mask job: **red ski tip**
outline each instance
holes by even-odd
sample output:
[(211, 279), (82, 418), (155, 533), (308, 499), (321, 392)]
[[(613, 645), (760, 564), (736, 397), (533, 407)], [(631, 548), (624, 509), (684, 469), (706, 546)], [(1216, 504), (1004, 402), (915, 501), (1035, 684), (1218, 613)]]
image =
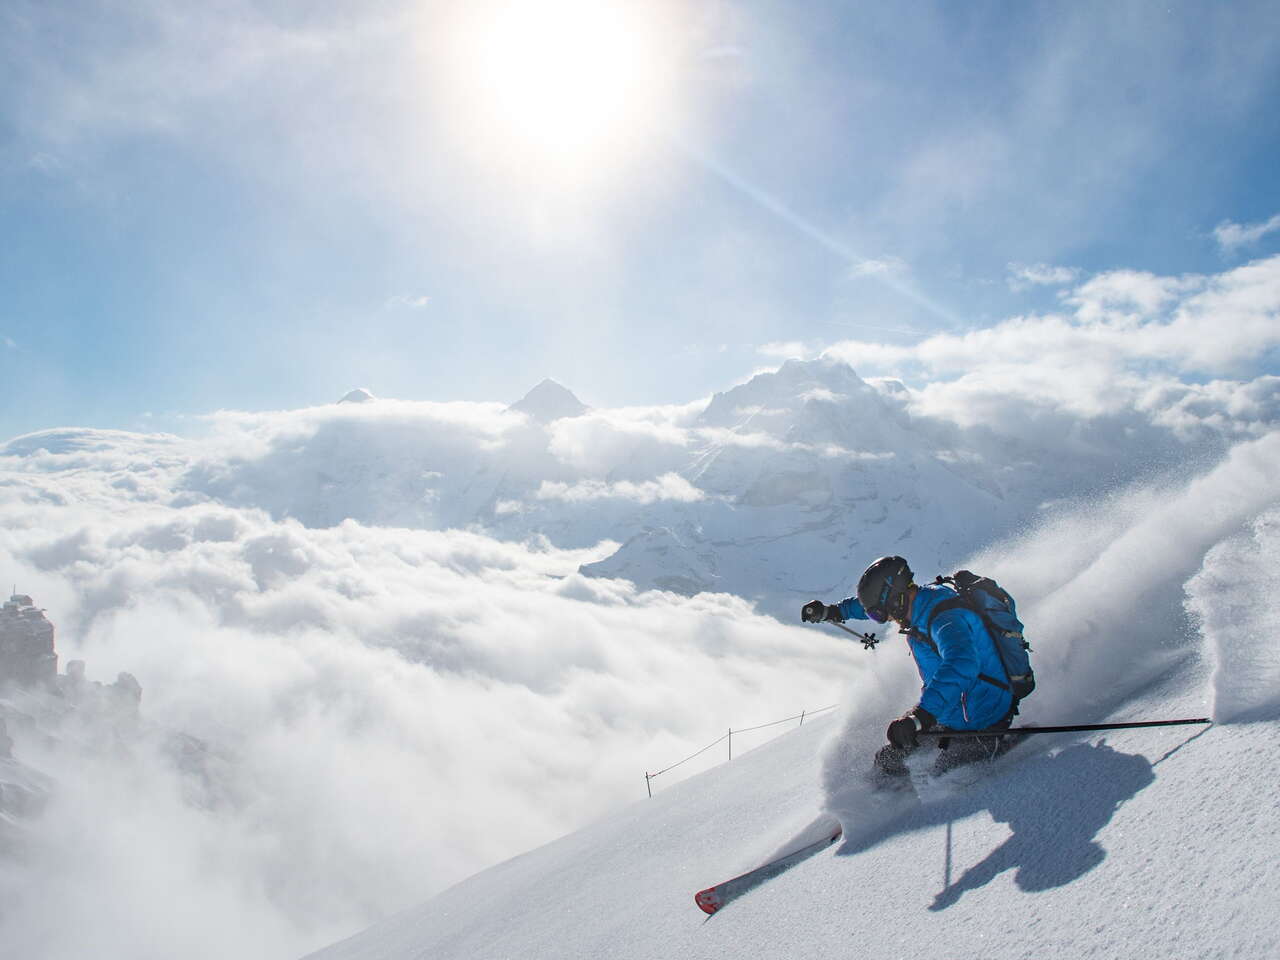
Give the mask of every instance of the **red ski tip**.
[(723, 905), (715, 888), (708, 888), (697, 893), (694, 898), (697, 906), (707, 914), (711, 915), (718, 911)]
[(837, 841), (842, 836), (842, 828), (838, 822), (828, 822), (826, 835), (793, 851), (739, 876), (695, 893), (695, 903), (705, 914), (712, 915), (742, 894), (756, 887)]

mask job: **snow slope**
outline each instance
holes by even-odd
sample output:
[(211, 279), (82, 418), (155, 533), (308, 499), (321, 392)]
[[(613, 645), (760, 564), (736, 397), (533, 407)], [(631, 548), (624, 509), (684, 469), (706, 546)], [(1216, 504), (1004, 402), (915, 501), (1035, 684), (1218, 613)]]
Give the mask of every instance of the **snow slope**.
[[(474, 877), (427, 903), (316, 955), (314, 960), (397, 960), (517, 957), (898, 957), (912, 958), (997, 957), (1265, 957), (1280, 951), (1274, 911), (1277, 864), (1275, 767), (1280, 758), (1280, 725), (1270, 722), (1253, 728), (1175, 729), (1079, 738), (1061, 737), (1013, 752), (982, 781), (903, 814), (870, 840), (839, 845), (748, 894), (708, 920), (694, 907), (692, 892), (752, 866), (816, 811), (812, 789), (824, 738), (833, 734), (833, 722), (806, 726), (721, 768), (685, 782), (606, 821)], [(1134, 706), (1193, 708), (1194, 698), (1141, 701)]]
[[(1277, 436), (1238, 448), (1221, 466), (1179, 490), (1095, 506), (1086, 515), (1000, 549), (1005, 567), (1025, 569), (1042, 688), (1025, 706), (1023, 720), (1042, 724), (1217, 715), (1216, 725), (1033, 738), (985, 770), (966, 769), (921, 785), (920, 806), (889, 810), (863, 779), (868, 759), (903, 692), (901, 649), (880, 648), (875, 664), (848, 692), (843, 715), (806, 725), (732, 762), (660, 791), (602, 822), (474, 876), (433, 899), (312, 956), (317, 960), (400, 960), (507, 957), (899, 957), (922, 960), (958, 957), (1268, 957), (1280, 954), (1275, 892), (1280, 876), (1280, 803), (1274, 787), (1280, 754), (1280, 653), (1274, 643), (1280, 617), (1266, 602), (1265, 572), (1248, 573), (1280, 548), (1280, 518), (1273, 479)], [(845, 841), (751, 892), (708, 921), (692, 903), (694, 891), (747, 870), (784, 848), (823, 810), (845, 824)], [(1034, 572), (1057, 569), (1058, 585), (1036, 596)]]

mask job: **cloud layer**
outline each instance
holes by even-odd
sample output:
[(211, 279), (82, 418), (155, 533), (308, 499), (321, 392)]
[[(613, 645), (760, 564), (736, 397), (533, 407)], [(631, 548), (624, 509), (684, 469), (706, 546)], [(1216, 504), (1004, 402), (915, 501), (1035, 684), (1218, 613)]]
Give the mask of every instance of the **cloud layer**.
[(1067, 312), (1015, 317), (985, 329), (931, 336), (906, 347), (847, 340), (830, 346), (827, 355), (848, 361), (864, 372), (919, 378), (923, 385), (911, 393), (911, 411), (969, 427), (985, 423), (995, 431), (1027, 438), (1044, 435), (1047, 424), (1057, 424), (1069, 431), (1084, 429), (1110, 418), (1134, 420), (1188, 435), (1225, 430), (1228, 436), (1255, 436), (1274, 428), (1278, 380), (1271, 374), (1280, 342), (1280, 257), (1271, 257), (1215, 275), (1164, 276), (1129, 270), (1111, 271), (1085, 279), (1063, 296)]
[[(50, 738), (18, 734), (16, 751), (24, 761), (53, 774), (59, 788), (32, 836), (26, 862), (4, 866), (6, 942), (40, 957), (275, 957), (299, 954), (642, 795), (642, 774), (694, 751), (726, 724), (748, 725), (831, 703), (854, 659), (848, 647), (829, 637), (781, 626), (728, 595), (686, 599), (583, 578), (574, 571), (600, 552), (553, 549), (543, 540), (512, 544), (469, 532), (372, 528), (352, 522), (317, 530), (252, 509), (183, 500), (180, 468), (163, 459), (178, 441), (81, 433), (63, 436), (0, 484), (0, 563), (57, 623), (61, 658), (84, 658), (97, 678), (128, 669), (143, 683), (145, 729), (106, 752), (73, 736), (39, 704), (16, 707), (39, 718)], [(158, 901), (189, 904), (156, 924)]]

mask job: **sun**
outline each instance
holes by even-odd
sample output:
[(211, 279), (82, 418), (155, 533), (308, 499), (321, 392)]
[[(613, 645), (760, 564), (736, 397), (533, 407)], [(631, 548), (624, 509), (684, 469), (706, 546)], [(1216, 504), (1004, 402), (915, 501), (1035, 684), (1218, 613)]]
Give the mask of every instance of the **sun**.
[(457, 108), (467, 112), (467, 121), (491, 148), (513, 152), (524, 162), (574, 165), (600, 161), (651, 132), (661, 119), (662, 103), (671, 79), (662, 44), (660, 23), (654, 13), (659, 6), (615, 0), (512, 0), (484, 5), (468, 18), (458, 36), (456, 68), (463, 97)]

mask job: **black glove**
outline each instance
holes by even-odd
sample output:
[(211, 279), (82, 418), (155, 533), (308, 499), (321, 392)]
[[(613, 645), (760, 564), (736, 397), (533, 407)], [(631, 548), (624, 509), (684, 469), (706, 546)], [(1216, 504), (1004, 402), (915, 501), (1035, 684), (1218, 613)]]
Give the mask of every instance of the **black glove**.
[(802, 621), (814, 623), (829, 621), (840, 623), (844, 622), (837, 605), (829, 605), (817, 600), (806, 603), (802, 608)]
[(900, 718), (893, 721), (885, 732), (889, 743), (902, 750), (914, 750), (918, 745), (917, 733), (924, 730), (928, 730), (936, 724), (936, 718), (926, 710), (921, 707), (916, 707)]

